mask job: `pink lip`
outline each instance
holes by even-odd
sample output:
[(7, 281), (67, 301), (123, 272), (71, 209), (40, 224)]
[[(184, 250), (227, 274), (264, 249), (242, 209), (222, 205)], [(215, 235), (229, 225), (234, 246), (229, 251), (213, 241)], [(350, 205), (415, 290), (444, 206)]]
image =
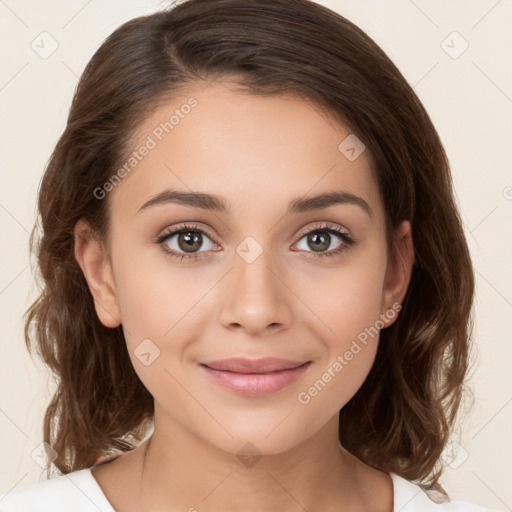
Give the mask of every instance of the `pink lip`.
[(203, 363), (199, 365), (220, 384), (230, 389), (246, 395), (266, 395), (277, 391), (287, 386), (299, 378), (309, 366), (310, 362), (288, 360), (273, 358), (266, 358), (255, 360), (240, 358), (234, 358)]
[(239, 357), (200, 363), (202, 364), (216, 370), (222, 370), (241, 373), (267, 373), (276, 371), (292, 369), (302, 365), (306, 362), (304, 361), (295, 361), (276, 358), (247, 359)]

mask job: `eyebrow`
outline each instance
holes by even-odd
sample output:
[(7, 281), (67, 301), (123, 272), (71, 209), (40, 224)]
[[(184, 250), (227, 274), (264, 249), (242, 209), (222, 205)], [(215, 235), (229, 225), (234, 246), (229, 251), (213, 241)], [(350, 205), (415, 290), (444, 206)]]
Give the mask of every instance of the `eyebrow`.
[[(222, 197), (212, 194), (197, 192), (188, 192), (170, 189), (167, 189), (154, 196), (140, 207), (136, 214), (138, 214), (158, 205), (173, 203), (200, 209), (222, 213), (228, 213), (232, 211), (229, 205)], [(358, 206), (370, 217), (373, 217), (373, 212), (369, 204), (362, 198), (349, 192), (341, 191), (332, 191), (334, 192), (323, 193), (315, 196), (294, 198), (289, 204), (286, 213), (300, 213), (318, 210), (341, 204), (350, 204)]]

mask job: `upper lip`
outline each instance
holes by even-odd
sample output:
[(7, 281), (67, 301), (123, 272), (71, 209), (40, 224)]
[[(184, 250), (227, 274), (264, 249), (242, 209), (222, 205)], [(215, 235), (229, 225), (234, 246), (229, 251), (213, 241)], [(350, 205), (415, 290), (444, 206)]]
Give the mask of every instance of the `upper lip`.
[(240, 358), (232, 358), (200, 363), (202, 364), (216, 370), (230, 371), (240, 373), (265, 373), (284, 370), (291, 369), (301, 366), (309, 361), (295, 361), (269, 357), (269, 358), (254, 359)]

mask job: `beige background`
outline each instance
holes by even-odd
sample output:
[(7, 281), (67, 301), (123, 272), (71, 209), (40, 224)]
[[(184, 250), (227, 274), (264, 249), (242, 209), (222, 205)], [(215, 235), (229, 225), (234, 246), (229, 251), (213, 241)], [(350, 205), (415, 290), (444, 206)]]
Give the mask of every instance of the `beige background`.
[[(512, 100), (512, 2), (508, 0), (471, 1), (411, 0), (377, 1), (335, 0), (321, 2), (352, 20), (380, 44), (410, 82), (427, 109), (444, 142), (451, 161), (457, 195), (475, 265), (477, 280), (475, 342), (475, 367), (471, 381), (477, 399), (473, 410), (464, 423), (461, 435), (453, 438), (454, 453), (445, 455), (451, 462), (441, 481), (453, 499), (462, 499), (502, 510), (512, 510), (511, 466), (512, 382), (510, 366), (512, 359), (512, 277), (510, 266), (512, 251), (512, 174), (511, 170)], [(42, 441), (42, 416), (50, 396), (52, 382), (39, 362), (32, 362), (24, 347), (22, 315), (35, 293), (28, 255), (28, 234), (34, 222), (37, 187), (46, 163), (64, 125), (78, 76), (100, 43), (125, 20), (159, 9), (163, 2), (136, 0), (121, 2), (91, 0), (69, 1), (1, 0), (0, 23), (2, 33), (0, 79), (0, 109), (2, 114), (0, 212), (1, 239), (0, 290), (1, 324), (0, 391), (0, 494), (11, 488), (44, 479), (44, 472), (31, 456)], [(59, 44), (57, 50), (44, 60), (30, 46), (44, 30)]]

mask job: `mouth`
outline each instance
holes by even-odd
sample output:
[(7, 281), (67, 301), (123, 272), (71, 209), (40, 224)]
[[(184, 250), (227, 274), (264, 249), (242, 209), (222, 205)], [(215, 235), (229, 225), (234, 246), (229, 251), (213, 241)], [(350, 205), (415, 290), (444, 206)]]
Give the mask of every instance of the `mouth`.
[(240, 358), (222, 360), (200, 363), (200, 367), (218, 384), (233, 391), (246, 395), (257, 396), (268, 395), (282, 389), (297, 380), (309, 367), (312, 361), (295, 361), (273, 358), (267, 358), (255, 360)]

